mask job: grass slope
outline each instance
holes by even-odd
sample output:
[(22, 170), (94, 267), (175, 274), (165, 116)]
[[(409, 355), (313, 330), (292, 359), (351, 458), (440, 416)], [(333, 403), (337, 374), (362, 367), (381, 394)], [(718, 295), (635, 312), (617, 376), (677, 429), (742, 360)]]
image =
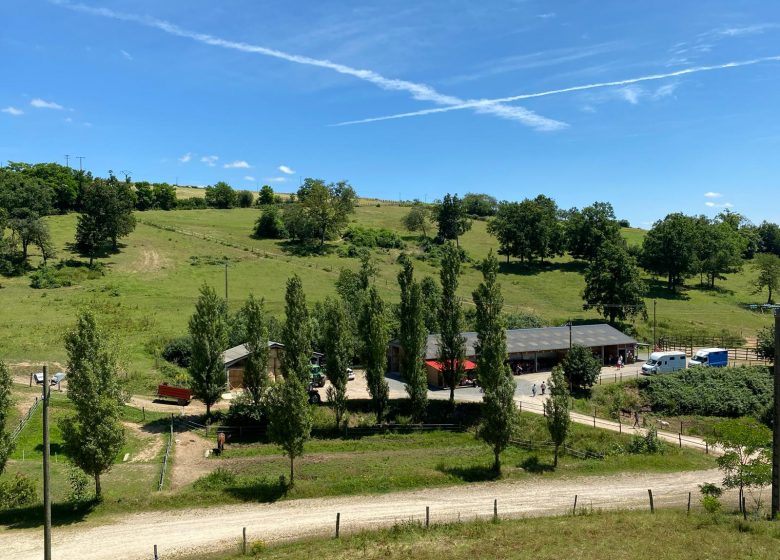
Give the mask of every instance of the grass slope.
[[(228, 263), (228, 286), (230, 307), (235, 310), (250, 292), (265, 299), (269, 311), (282, 315), (285, 280), (294, 273), (301, 275), (310, 303), (334, 293), (334, 283), (341, 267), (357, 269), (358, 260), (341, 258), (333, 253), (315, 256), (294, 256), (283, 242), (251, 239), (250, 234), (258, 209), (209, 210), (191, 211), (152, 211), (136, 214), (139, 222), (135, 232), (125, 239), (121, 252), (106, 257), (107, 273), (98, 279), (86, 279), (71, 287), (48, 290), (31, 290), (28, 277), (0, 279), (0, 301), (5, 319), (0, 326), (0, 358), (12, 362), (65, 360), (61, 333), (73, 323), (76, 312), (83, 307), (93, 307), (121, 338), (127, 352), (128, 376), (136, 390), (150, 390), (158, 376), (153, 371), (155, 350), (171, 337), (183, 334), (200, 286), (205, 282), (224, 292), (226, 259)], [(756, 301), (749, 285), (755, 273), (748, 268), (743, 273), (731, 275), (715, 291), (692, 288), (681, 294), (669, 294), (660, 283), (650, 279), (649, 297), (658, 299), (658, 332), (690, 333), (727, 331), (749, 335), (769, 322), (770, 317), (742, 309), (739, 304)], [(500, 275), (507, 311), (525, 311), (539, 314), (550, 324), (560, 324), (568, 320), (597, 320), (595, 312), (582, 310), (583, 264), (564, 257), (539, 267), (527, 267), (518, 263), (502, 263)], [(384, 204), (359, 206), (351, 222), (365, 226), (401, 230), (400, 221), (408, 208)], [(377, 287), (387, 300), (398, 301), (396, 251), (376, 253), (378, 268)], [(80, 258), (70, 251), (77, 215), (48, 217), (59, 259)], [(487, 234), (485, 221), (476, 221), (460, 242), (472, 258), (481, 260), (497, 242)], [(461, 279), (460, 293), (468, 306), (482, 275), (470, 264)], [(417, 274), (437, 276), (439, 271), (428, 262), (416, 261)], [(652, 318), (635, 324), (640, 336), (650, 337)], [(643, 231), (630, 229), (623, 231), (630, 243), (640, 243)], [(401, 231), (412, 249), (417, 238)], [(31, 260), (35, 266), (40, 260), (35, 253)]]

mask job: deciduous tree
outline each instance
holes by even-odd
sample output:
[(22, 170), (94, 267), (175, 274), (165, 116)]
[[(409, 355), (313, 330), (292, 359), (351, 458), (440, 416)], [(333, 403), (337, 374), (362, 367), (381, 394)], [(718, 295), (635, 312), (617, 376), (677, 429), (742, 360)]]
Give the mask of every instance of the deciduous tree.
[(629, 254), (622, 239), (617, 242), (606, 242), (599, 249), (595, 258), (587, 268), (584, 277), (586, 286), (583, 292), (584, 309), (595, 309), (612, 324), (617, 320), (625, 320), (637, 316), (645, 317), (647, 313), (644, 300), (645, 286), (635, 258)]
[(9, 456), (13, 450), (13, 448), (8, 430), (8, 420), (13, 404), (12, 391), (12, 381), (10, 373), (5, 363), (0, 360), (0, 476), (3, 473)]
[(780, 257), (774, 254), (766, 253), (759, 253), (754, 257), (753, 266), (758, 275), (753, 283), (755, 289), (754, 293), (760, 293), (766, 288), (768, 292), (767, 304), (773, 304), (773, 294), (780, 286)]
[(281, 361), (283, 374), (288, 378), (294, 376), (298, 378), (304, 387), (308, 384), (310, 377), (310, 370), (312, 351), (312, 342), (311, 325), (302, 282), (299, 276), (294, 275), (287, 280), (285, 299), (285, 307), (286, 319), (282, 334), (282, 341), (285, 346)]
[(414, 278), (414, 267), (411, 259), (405, 254), (400, 257), (402, 268), (398, 275), (398, 281), (401, 293), (400, 302), (398, 313), (400, 325), (399, 334), (399, 340), (403, 350), (401, 363), (406, 383), (406, 390), (411, 402), (412, 416), (416, 422), (421, 422), (425, 416), (427, 405), (427, 396), (428, 386), (426, 374), (423, 368), (423, 363), (428, 333), (425, 327), (424, 318), (424, 306), (421, 286)]
[(387, 359), (386, 355), (389, 339), (387, 328), (384, 303), (380, 297), (376, 287), (370, 286), (364, 305), (360, 328), (364, 343), (366, 358), (366, 376), (368, 388), (376, 414), (378, 424), (382, 423), (389, 398), (389, 387), (385, 377)]
[(592, 205), (579, 210), (575, 209), (569, 214), (565, 224), (567, 248), (574, 258), (592, 261), (596, 258), (599, 251), (605, 243), (615, 244), (620, 241), (620, 228), (616, 219), (612, 205), (604, 202), (596, 202)]
[(268, 365), (270, 353), (268, 343), (268, 330), (263, 300), (257, 300), (251, 293), (243, 307), (242, 317), (245, 323), (246, 339), (245, 343), (249, 354), (245, 361), (243, 380), (244, 387), (249, 393), (256, 409), (260, 409), (264, 395), (269, 383), (268, 376)]
[(295, 459), (303, 455), (305, 442), (310, 438), (312, 423), (312, 418), (306, 386), (297, 375), (288, 375), (285, 379), (277, 383), (273, 384), (269, 392), (268, 403), (269, 424), (268, 429), (269, 439), (281, 448), (290, 460), (290, 487), (294, 486), (294, 467)]
[(454, 408), (454, 390), (464, 373), (465, 348), (464, 350), (465, 339), (462, 334), (464, 320), (461, 301), (457, 294), (459, 282), (458, 278), (461, 272), (461, 255), (459, 249), (449, 241), (443, 246), (440, 273), (440, 277), (442, 289), (441, 304), (439, 308), (439, 359), (442, 369), (442, 375), (445, 383), (450, 389), (450, 403)]
[(466, 209), (461, 199), (457, 195), (451, 195), (448, 193), (433, 207), (433, 216), (438, 226), (438, 234), (437, 238), (440, 242), (455, 241), (456, 245), (459, 245), (459, 237), (469, 230), (472, 224), (471, 220), (467, 216)]
[(274, 192), (272, 187), (268, 185), (263, 185), (259, 192), (259, 195), (257, 201), (257, 205), (269, 205), (274, 204)]
[(548, 386), (549, 396), (548, 400), (545, 402), (544, 407), (548, 430), (554, 445), (554, 462), (553, 466), (557, 467), (560, 446), (564, 444), (568, 435), (571, 420), (569, 412), (570, 404), (570, 395), (565, 380), (563, 369), (559, 365), (553, 369)]
[(68, 398), (74, 404), (75, 414), (64, 418), (62, 422), (62, 433), (66, 448), (73, 462), (95, 481), (96, 498), (101, 499), (101, 475), (110, 470), (125, 441), (125, 432), (120, 420), (120, 413), (124, 398), (118, 381), (119, 365), (115, 345), (100, 327), (91, 311), (79, 314), (75, 328), (65, 335), (65, 345), (68, 356)]
[(324, 335), (325, 370), (327, 377), (331, 384), (327, 392), (328, 399), (335, 413), (336, 429), (339, 429), (347, 411), (347, 396), (348, 370), (353, 352), (352, 343), (352, 332), (346, 310), (341, 300), (329, 298), (324, 303), (326, 313), (323, 327)]
[(206, 187), (205, 194), (205, 199), (207, 206), (220, 209), (227, 209), (235, 207), (238, 201), (238, 196), (236, 192), (230, 185), (222, 180), (211, 186)]
[(354, 190), (348, 183), (344, 181), (329, 185), (319, 179), (306, 178), (303, 185), (299, 189), (297, 195), (303, 215), (303, 220), (307, 227), (303, 230), (306, 235), (319, 241), (319, 246), (323, 248), (325, 240), (332, 236), (339, 235), (348, 222), (348, 217), (354, 210), (356, 195)]
[(189, 321), (189, 331), (192, 341), (192, 353), (189, 372), (194, 396), (202, 400), (206, 406), (207, 414), (210, 418), (211, 407), (220, 399), (226, 387), (225, 370), (222, 356), (228, 345), (228, 331), (226, 323), (227, 310), (225, 300), (217, 295), (213, 288), (205, 284), (201, 288), (195, 311)]
[(567, 378), (573, 387), (577, 387), (583, 389), (588, 389), (593, 386), (601, 372), (601, 366), (598, 360), (589, 348), (575, 344), (568, 352), (562, 362), (561, 365)]
[(403, 217), (402, 221), (405, 228), (411, 232), (422, 232), (423, 238), (427, 238), (427, 229), (430, 225), (431, 213), (430, 209), (425, 206), (422, 203), (418, 202), (412, 206), (407, 214)]
[(685, 279), (696, 273), (697, 269), (696, 249), (698, 244), (696, 220), (680, 213), (668, 214), (663, 220), (658, 220), (644, 238), (642, 250), (642, 267), (655, 274), (666, 276), (668, 289), (673, 290), (682, 285)]

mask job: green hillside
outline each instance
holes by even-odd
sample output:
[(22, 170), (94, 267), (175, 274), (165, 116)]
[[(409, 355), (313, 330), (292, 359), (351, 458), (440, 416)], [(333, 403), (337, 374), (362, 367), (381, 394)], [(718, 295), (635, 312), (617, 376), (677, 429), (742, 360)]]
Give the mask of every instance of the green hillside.
[[(257, 209), (226, 210), (136, 212), (138, 227), (124, 242), (121, 252), (102, 260), (107, 266), (104, 277), (80, 281), (72, 287), (43, 290), (31, 289), (29, 276), (0, 279), (3, 320), (0, 324), (1, 357), (9, 362), (65, 360), (61, 334), (73, 322), (77, 309), (92, 305), (118, 335), (126, 348), (130, 375), (152, 379), (153, 351), (171, 337), (183, 334), (201, 283), (207, 282), (223, 292), (225, 277), (224, 258), (228, 263), (229, 306), (235, 310), (250, 292), (265, 298), (268, 309), (277, 315), (282, 313), (285, 280), (293, 273), (301, 275), (310, 303), (332, 293), (340, 267), (358, 269), (357, 259), (339, 257), (334, 250), (325, 255), (294, 256), (284, 242), (250, 238), (252, 226), (259, 213)], [(649, 296), (658, 299), (658, 332), (715, 333), (723, 330), (748, 336), (770, 321), (769, 316), (747, 311), (739, 305), (761, 299), (749, 293), (753, 271), (747, 266), (742, 273), (732, 275), (714, 291), (691, 287), (680, 295), (672, 294), (650, 279)], [(570, 319), (582, 320), (599, 318), (593, 311), (582, 311), (582, 264), (565, 257), (538, 268), (512, 263), (501, 264), (501, 278), (507, 311), (528, 311), (542, 316), (548, 324), (560, 324)], [(350, 220), (357, 225), (399, 230), (411, 250), (417, 250), (416, 237), (401, 231), (401, 219), (408, 208), (384, 204), (360, 205)], [(74, 236), (76, 214), (48, 217), (59, 260), (82, 259), (68, 248)], [(375, 252), (379, 270), (377, 285), (385, 298), (397, 302), (396, 261), (399, 251)], [(487, 234), (485, 221), (475, 221), (471, 230), (460, 241), (472, 259), (480, 259), (498, 244)], [(481, 276), (470, 264), (461, 282), (461, 292), (468, 305)], [(427, 262), (416, 260), (418, 275), (437, 275), (437, 269)], [(640, 337), (650, 337), (652, 322), (640, 321), (635, 325)], [(641, 243), (642, 230), (623, 230), (630, 244)], [(31, 261), (36, 266), (40, 258), (34, 252)]]

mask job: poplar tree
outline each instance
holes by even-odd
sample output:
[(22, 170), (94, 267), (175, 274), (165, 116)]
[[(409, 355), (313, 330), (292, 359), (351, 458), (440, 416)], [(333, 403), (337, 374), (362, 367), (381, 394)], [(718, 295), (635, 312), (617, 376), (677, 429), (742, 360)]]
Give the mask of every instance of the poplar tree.
[(558, 463), (559, 451), (560, 446), (564, 444), (569, 432), (571, 420), (569, 412), (570, 404), (570, 394), (568, 390), (563, 370), (560, 366), (556, 366), (552, 372), (548, 387), (549, 395), (549, 399), (545, 402), (544, 407), (548, 430), (554, 445), (554, 460), (553, 467), (557, 467)]
[(424, 419), (427, 406), (427, 395), (428, 387), (426, 375), (423, 366), (423, 362), (428, 332), (425, 326), (424, 317), (424, 306), (421, 286), (414, 278), (414, 268), (411, 259), (406, 255), (401, 255), (402, 270), (398, 273), (398, 281), (401, 292), (399, 311), (400, 326), (399, 333), (399, 339), (403, 352), (401, 358), (401, 364), (406, 381), (406, 390), (411, 401), (412, 417), (416, 422), (420, 422)]
[(308, 385), (311, 348), (310, 326), (305, 298), (300, 278), (295, 275), (287, 280), (286, 297), (286, 321), (283, 330), (283, 342), (285, 346), (282, 365), (285, 376), (284, 380), (273, 385), (269, 393), (269, 421), (268, 434), (271, 441), (280, 446), (290, 460), (290, 486), (294, 486), (294, 459), (303, 455), (305, 442), (309, 439), (312, 426), (312, 417), (308, 399)]
[(218, 401), (226, 386), (225, 372), (223, 355), (228, 343), (228, 331), (226, 321), (226, 302), (216, 294), (213, 288), (205, 284), (201, 288), (195, 311), (189, 321), (189, 331), (192, 341), (192, 352), (189, 372), (194, 396), (203, 401), (206, 406), (208, 418), (210, 417), (212, 405)]
[(500, 454), (508, 445), (515, 428), (517, 415), (514, 400), (515, 386), (510, 369), (506, 363), (506, 333), (502, 313), (503, 301), (500, 286), (497, 282), (498, 262), (491, 251), (481, 265), (483, 281), (473, 293), (476, 306), (477, 340), (476, 352), (477, 356), (477, 371), (483, 391), (482, 420), (476, 435), (492, 447), (494, 455), (493, 469), (499, 474), (501, 469)]
[(347, 404), (347, 396), (346, 391), (348, 379), (348, 369), (353, 351), (351, 330), (345, 307), (340, 300), (328, 298), (325, 302), (324, 348), (326, 358), (325, 369), (326, 374), (331, 384), (327, 392), (328, 400), (333, 408), (336, 419), (336, 429), (339, 429), (346, 412)]
[(308, 309), (301, 279), (296, 274), (287, 280), (285, 303), (286, 320), (282, 333), (283, 342), (285, 346), (281, 362), (283, 373), (286, 378), (297, 376), (305, 388), (309, 381), (312, 350), (312, 340)]
[(118, 381), (119, 365), (115, 349), (91, 312), (84, 312), (79, 315), (75, 328), (65, 335), (65, 345), (68, 356), (68, 398), (74, 405), (76, 413), (63, 419), (60, 427), (68, 454), (75, 464), (94, 479), (96, 499), (101, 500), (101, 475), (110, 470), (125, 441), (125, 432), (120, 420), (120, 413), (124, 398)]
[(361, 335), (364, 341), (366, 356), (366, 375), (368, 387), (377, 417), (377, 424), (382, 422), (389, 398), (389, 387), (385, 377), (386, 356), (388, 340), (387, 328), (385, 318), (385, 307), (375, 287), (371, 286), (368, 291), (368, 295), (363, 310), (361, 325)]
[(13, 449), (10, 439), (10, 435), (7, 430), (7, 423), (13, 402), (11, 391), (12, 385), (12, 381), (9, 370), (3, 361), (0, 361), (0, 475), (3, 473), (9, 456)]
[(255, 299), (251, 293), (243, 307), (243, 313), (240, 314), (245, 322), (246, 340), (246, 346), (249, 353), (245, 361), (243, 382), (244, 387), (249, 394), (256, 409), (260, 408), (262, 399), (268, 386), (268, 364), (269, 360), (268, 331), (263, 301)]
[(442, 373), (445, 383), (450, 389), (450, 403), (454, 408), (454, 390), (464, 373), (465, 345), (465, 339), (461, 334), (463, 327), (463, 313), (460, 299), (456, 293), (458, 286), (458, 277), (461, 271), (461, 257), (459, 249), (450, 242), (446, 242), (442, 249), (440, 277), (442, 288), (439, 315), (440, 338), (439, 343), (439, 358), (442, 368)]

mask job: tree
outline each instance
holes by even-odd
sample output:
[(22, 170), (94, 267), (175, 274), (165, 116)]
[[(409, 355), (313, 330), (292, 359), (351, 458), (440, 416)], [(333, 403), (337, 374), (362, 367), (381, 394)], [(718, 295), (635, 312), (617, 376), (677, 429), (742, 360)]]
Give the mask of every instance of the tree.
[(559, 365), (553, 369), (548, 386), (549, 395), (549, 399), (545, 402), (544, 407), (548, 430), (555, 446), (554, 451), (554, 462), (553, 467), (557, 467), (560, 446), (564, 444), (568, 434), (571, 421), (569, 413), (570, 401), (570, 395), (566, 385), (563, 369)]
[(742, 255), (746, 248), (746, 242), (735, 225), (728, 221), (710, 221), (705, 218), (697, 221), (699, 228), (696, 238), (697, 240), (696, 251), (698, 271), (706, 277), (708, 286), (714, 288), (716, 280), (725, 278), (722, 274), (738, 272), (742, 266)]
[(325, 372), (331, 384), (327, 392), (328, 400), (334, 409), (336, 424), (336, 430), (340, 428), (347, 409), (347, 395), (348, 369), (350, 365), (353, 351), (352, 344), (352, 333), (344, 304), (339, 300), (328, 298), (324, 302), (325, 318), (322, 328), (324, 336)]
[(589, 348), (574, 344), (566, 355), (561, 364), (567, 378), (573, 387), (577, 387), (583, 389), (588, 389), (593, 386), (601, 372), (601, 365)]
[(760, 329), (757, 335), (757, 345), (756, 354), (760, 357), (774, 362), (776, 349), (775, 346), (775, 325), (773, 324)]
[(243, 208), (248, 208), (252, 206), (254, 197), (251, 191), (246, 190), (242, 190), (237, 192), (237, 203), (238, 207)]
[(559, 218), (559, 211), (555, 202), (544, 195), (540, 195), (533, 199), (525, 199), (521, 202), (500, 202), (495, 218), (488, 225), (488, 233), (496, 237), (499, 243), (499, 254), (506, 255), (508, 263), (510, 257), (518, 258), (522, 262), (526, 261), (531, 262), (536, 259), (542, 260), (563, 254), (565, 243), (565, 230)]
[(283, 219), (282, 213), (278, 207), (272, 205), (265, 207), (262, 213), (255, 222), (254, 237), (262, 239), (264, 238), (273, 239), (282, 239), (289, 236)]
[(151, 184), (146, 181), (134, 183), (136, 199), (136, 209), (140, 211), (145, 211), (151, 209), (155, 206), (154, 193)]
[(308, 238), (320, 240), (318, 245), (322, 248), (326, 239), (339, 235), (348, 222), (348, 217), (354, 210), (356, 195), (354, 190), (346, 181), (328, 185), (323, 181), (318, 179), (306, 178), (297, 193), (303, 216), (303, 223), (307, 226), (303, 230), (304, 235), (303, 240)]
[(567, 246), (569, 251), (574, 258), (592, 261), (596, 258), (600, 248), (606, 243), (617, 244), (620, 240), (620, 228), (616, 219), (612, 205), (604, 202), (597, 202), (580, 210), (574, 209), (569, 215), (565, 225)]
[(423, 238), (427, 238), (427, 231), (430, 221), (431, 214), (429, 209), (425, 207), (422, 203), (416, 202), (410, 209), (408, 213), (402, 219), (403, 226), (410, 232), (422, 232)]
[(780, 226), (774, 223), (764, 221), (758, 226), (757, 231), (759, 242), (758, 250), (761, 252), (771, 253), (780, 256)]
[(312, 348), (311, 325), (302, 283), (299, 276), (294, 275), (287, 280), (285, 299), (285, 306), (286, 320), (283, 328), (282, 341), (285, 346), (281, 361), (282, 370), (286, 378), (297, 376), (303, 386), (309, 383)]
[(120, 420), (121, 408), (125, 399), (118, 382), (119, 365), (115, 348), (90, 311), (79, 314), (75, 328), (65, 334), (65, 345), (68, 357), (68, 399), (74, 404), (75, 414), (64, 418), (62, 422), (62, 434), (68, 454), (77, 466), (94, 479), (96, 498), (101, 499), (101, 475), (109, 471), (125, 442), (125, 432)]
[(108, 180), (97, 179), (85, 185), (82, 190), (81, 203), (81, 213), (77, 221), (76, 242), (79, 249), (90, 257), (90, 265), (99, 250), (109, 244), (113, 250), (117, 250), (119, 238), (127, 236), (134, 230), (136, 222), (132, 212), (135, 206), (136, 198), (128, 183), (119, 181), (111, 174)]
[(398, 275), (398, 281), (401, 293), (398, 315), (400, 320), (399, 339), (403, 352), (401, 359), (403, 372), (406, 379), (406, 390), (411, 402), (412, 416), (415, 422), (422, 422), (426, 414), (428, 384), (423, 365), (428, 332), (425, 327), (424, 318), (424, 306), (421, 286), (414, 278), (414, 267), (411, 259), (406, 254), (402, 254), (400, 258), (402, 269)]
[(154, 206), (162, 210), (173, 210), (178, 205), (176, 190), (175, 186), (165, 183), (155, 183), (153, 186)]
[(189, 321), (189, 332), (192, 339), (192, 353), (189, 371), (194, 396), (202, 400), (206, 406), (207, 416), (210, 417), (212, 405), (219, 400), (226, 387), (223, 353), (228, 344), (228, 331), (226, 322), (227, 310), (225, 300), (218, 296), (213, 288), (205, 284), (201, 288), (194, 312)]
[(773, 304), (773, 294), (780, 286), (780, 257), (774, 254), (766, 253), (759, 253), (754, 257), (753, 266), (757, 273), (757, 277), (754, 281), (754, 293), (761, 293), (765, 287), (768, 292), (767, 304)]
[(268, 330), (263, 302), (256, 299), (251, 293), (243, 307), (243, 311), (241, 315), (244, 320), (246, 336), (245, 344), (249, 353), (245, 361), (243, 380), (244, 387), (250, 394), (254, 407), (259, 410), (266, 390), (268, 386), (268, 365), (270, 353), (268, 343)]
[(709, 439), (710, 445), (720, 447), (724, 452), (716, 460), (724, 475), (723, 485), (727, 488), (739, 488), (740, 510), (745, 489), (758, 488), (771, 484), (772, 460), (771, 453), (772, 433), (768, 428), (754, 419), (742, 418), (720, 421), (714, 427), (715, 436)]
[(458, 277), (461, 271), (461, 255), (459, 249), (449, 241), (443, 247), (440, 272), (440, 277), (442, 288), (441, 304), (439, 310), (439, 325), (440, 329), (439, 344), (439, 360), (441, 364), (443, 378), (450, 390), (450, 403), (454, 408), (454, 390), (464, 374), (465, 340), (461, 333), (463, 329), (463, 313), (460, 299), (457, 295), (458, 283)]
[(361, 334), (364, 340), (366, 359), (366, 376), (368, 388), (377, 417), (377, 424), (382, 424), (389, 397), (389, 387), (385, 377), (387, 345), (389, 341), (387, 333), (384, 303), (380, 297), (376, 287), (372, 286), (368, 290), (367, 297), (364, 305), (361, 324)]
[(471, 227), (472, 223), (466, 214), (466, 210), (461, 199), (457, 195), (450, 195), (449, 193), (444, 196), (442, 200), (433, 207), (433, 216), (438, 225), (438, 234), (437, 238), (441, 243), (453, 239), (459, 245), (459, 236), (468, 231)]
[(438, 332), (439, 328), (438, 317), (442, 295), (440, 286), (433, 277), (425, 276), (420, 283), (423, 305), (423, 317), (426, 330), (428, 334)]
[(683, 284), (684, 280), (694, 274), (697, 270), (696, 250), (697, 246), (697, 229), (695, 219), (680, 213), (673, 213), (655, 223), (644, 239), (642, 249), (642, 264), (644, 268), (653, 273), (667, 277), (667, 285), (670, 290), (674, 290)]
[(257, 205), (269, 205), (274, 204), (274, 192), (272, 187), (268, 185), (263, 185), (259, 192), (259, 195), (257, 201)]
[(477, 342), (475, 348), (477, 359), (477, 371), (480, 384), (484, 392), (483, 401), (483, 420), (477, 432), (478, 437), (493, 447), (495, 472), (500, 472), (500, 454), (508, 445), (516, 423), (516, 411), (514, 401), (515, 384), (506, 361), (506, 332), (502, 316), (503, 299), (500, 286), (497, 282), (498, 262), (491, 251), (481, 265), (483, 281), (473, 293), (476, 310)]
[(229, 209), (235, 207), (237, 203), (237, 193), (230, 185), (223, 181), (220, 181), (212, 186), (205, 187), (205, 200), (207, 206), (220, 209)]
[(475, 193), (468, 193), (463, 197), (462, 202), (466, 213), (471, 216), (484, 217), (495, 215), (497, 208), (497, 200), (493, 197), (487, 194)]
[(646, 317), (647, 313), (644, 298), (645, 286), (635, 258), (628, 253), (624, 242), (605, 242), (599, 249), (594, 259), (585, 271), (584, 277), (586, 286), (582, 295), (584, 302), (583, 309), (588, 310), (594, 308), (612, 324), (617, 320), (624, 320), (639, 316)]
[(7, 225), (12, 232), (13, 238), (21, 244), (23, 261), (27, 262), (29, 245), (33, 244), (38, 246), (45, 260), (52, 256), (54, 252), (47, 223), (34, 211), (27, 208), (20, 208), (12, 211)]
[(9, 456), (13, 450), (13, 446), (8, 431), (8, 419), (13, 406), (12, 389), (12, 379), (9, 370), (4, 362), (0, 360), (0, 476), (3, 473)]
[(272, 386), (269, 392), (268, 403), (269, 420), (268, 433), (269, 439), (283, 450), (290, 460), (290, 487), (294, 486), (294, 466), (295, 458), (302, 456), (304, 452), (304, 445), (310, 436), (312, 424), (312, 416), (306, 387), (299, 377), (293, 374)]
[(16, 162), (9, 162), (8, 169), (12, 172), (39, 185), (50, 193), (49, 197), (54, 210), (60, 214), (64, 214), (71, 210), (75, 209), (79, 190), (78, 171), (69, 168), (56, 163), (45, 163), (31, 164)]

